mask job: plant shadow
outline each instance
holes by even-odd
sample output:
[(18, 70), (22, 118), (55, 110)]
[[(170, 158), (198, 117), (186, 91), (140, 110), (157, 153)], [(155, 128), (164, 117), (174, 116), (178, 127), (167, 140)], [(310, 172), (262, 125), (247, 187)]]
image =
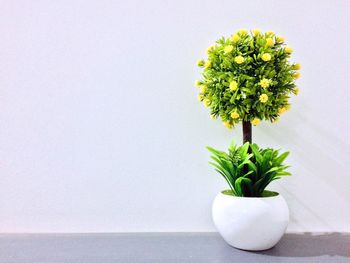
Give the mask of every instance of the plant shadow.
[(350, 233), (341, 233), (337, 232), (325, 233), (312, 233), (307, 232), (303, 233), (289, 233), (284, 235), (284, 236), (276, 246), (271, 249), (263, 251), (255, 252), (254, 253), (279, 257), (310, 257), (326, 255), (333, 256), (337, 256), (350, 257)]

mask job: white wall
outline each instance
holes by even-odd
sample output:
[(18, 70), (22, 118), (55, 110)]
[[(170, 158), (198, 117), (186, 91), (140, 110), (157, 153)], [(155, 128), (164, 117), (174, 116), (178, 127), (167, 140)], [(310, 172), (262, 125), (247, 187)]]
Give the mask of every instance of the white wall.
[(339, 1), (160, 1), (10, 1), (1, 1), (0, 19), (0, 232), (48, 232), (143, 231), (214, 231), (210, 216), (211, 202), (218, 191), (226, 187), (224, 182), (207, 163), (208, 154), (204, 147), (208, 145), (225, 148), (232, 138), (241, 141), (240, 126), (232, 134), (218, 122), (210, 120), (207, 110), (197, 102), (197, 91), (193, 84), (199, 73), (194, 61), (204, 56), (206, 47), (222, 35), (229, 35), (240, 27), (270, 29), (285, 36), (286, 41), (294, 48), (293, 58), (302, 64), (301, 93), (293, 102), (292, 109), (275, 125), (266, 123), (254, 129), (254, 140), (261, 145), (276, 147), (292, 151), (289, 161), (293, 175), (270, 186), (284, 194), (291, 209), (291, 222), (288, 231), (350, 231), (350, 175), (348, 167), (350, 160), (350, 102), (350, 48), (350, 1)]

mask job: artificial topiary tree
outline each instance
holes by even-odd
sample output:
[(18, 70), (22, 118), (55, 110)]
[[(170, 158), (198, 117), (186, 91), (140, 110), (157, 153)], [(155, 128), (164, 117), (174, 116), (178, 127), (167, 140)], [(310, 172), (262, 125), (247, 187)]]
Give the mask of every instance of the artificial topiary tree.
[(261, 120), (276, 122), (281, 114), (290, 108), (289, 99), (291, 94), (297, 95), (299, 90), (295, 84), (295, 79), (299, 78), (300, 65), (288, 61), (293, 50), (284, 44), (284, 38), (276, 35), (271, 30), (264, 33), (257, 29), (250, 31), (242, 29), (228, 38), (222, 37), (212, 46), (207, 49), (208, 60), (199, 60), (197, 63), (199, 67), (203, 68), (202, 79), (196, 81), (196, 86), (200, 87), (199, 99), (206, 106), (210, 108), (211, 117), (215, 119), (219, 116), (227, 128), (231, 129), (237, 123), (242, 122), (243, 132), (243, 142), (252, 142), (252, 125), (258, 125)]

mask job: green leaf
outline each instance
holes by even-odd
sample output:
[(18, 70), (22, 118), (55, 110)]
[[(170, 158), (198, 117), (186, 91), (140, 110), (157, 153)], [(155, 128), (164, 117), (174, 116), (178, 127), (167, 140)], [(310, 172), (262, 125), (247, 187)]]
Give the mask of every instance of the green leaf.
[(249, 168), (255, 172), (257, 172), (257, 168), (255, 164), (252, 162), (250, 161), (246, 164), (248, 164)]
[(241, 177), (236, 180), (235, 185), (236, 192), (242, 196), (251, 196), (253, 189), (252, 185), (252, 181), (249, 178)]
[(285, 152), (281, 154), (276, 160), (276, 164), (279, 165), (284, 162), (285, 158), (286, 159), (289, 154), (289, 152)]
[(277, 175), (280, 176), (291, 176), (291, 173), (284, 171), (282, 172), (278, 172)]
[(259, 164), (262, 163), (263, 159), (262, 155), (260, 154), (258, 146), (255, 144), (251, 144), (250, 146), (255, 158)]

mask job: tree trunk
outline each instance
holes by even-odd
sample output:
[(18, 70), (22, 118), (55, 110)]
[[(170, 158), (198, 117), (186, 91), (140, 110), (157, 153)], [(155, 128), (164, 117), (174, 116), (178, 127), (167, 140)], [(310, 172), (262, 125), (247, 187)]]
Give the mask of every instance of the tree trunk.
[(250, 122), (251, 121), (244, 121), (242, 122), (243, 132), (243, 144), (247, 142), (252, 143), (252, 126)]

